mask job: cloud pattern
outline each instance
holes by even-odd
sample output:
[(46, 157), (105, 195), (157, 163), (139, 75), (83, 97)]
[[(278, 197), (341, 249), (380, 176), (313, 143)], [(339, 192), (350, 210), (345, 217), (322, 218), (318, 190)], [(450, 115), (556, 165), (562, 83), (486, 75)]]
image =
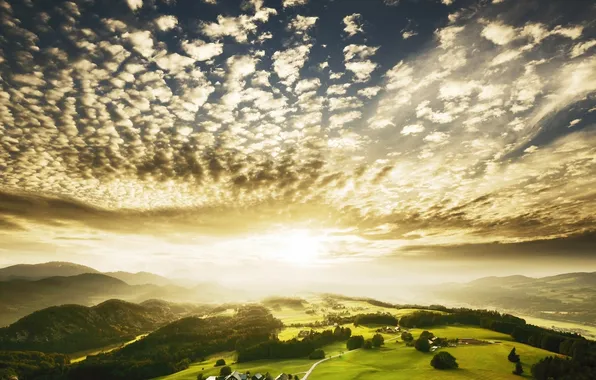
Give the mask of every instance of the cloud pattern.
[[(546, 11), (526, 17), (536, 2), (514, 3), (510, 1), (458, 5), (457, 1), (433, 1), (440, 27), (429, 31), (404, 16), (402, 28), (395, 27), (389, 40), (373, 33), (383, 24), (364, 8), (358, 12), (336, 7), (332, 16), (304, 0), (285, 0), (278, 6), (259, 0), (244, 1), (241, 8), (225, 12), (219, 1), (203, 1), (207, 18), (185, 17), (185, 2), (128, 0), (108, 11), (101, 1), (54, 1), (43, 6), (31, 1), (1, 1), (0, 59), (0, 230), (13, 235), (34, 225), (83, 225), (94, 230), (110, 230), (110, 219), (128, 220), (128, 233), (192, 231), (208, 234), (236, 234), (282, 224), (301, 224), (350, 232), (377, 254), (393, 254), (404, 246), (526, 241), (556, 238), (595, 230), (596, 147), (595, 114), (596, 69), (595, 8), (586, 3), (580, 11), (553, 6)], [(400, 11), (410, 3), (384, 0), (373, 6), (380, 12)], [(325, 43), (329, 30), (334, 31), (334, 46)]]

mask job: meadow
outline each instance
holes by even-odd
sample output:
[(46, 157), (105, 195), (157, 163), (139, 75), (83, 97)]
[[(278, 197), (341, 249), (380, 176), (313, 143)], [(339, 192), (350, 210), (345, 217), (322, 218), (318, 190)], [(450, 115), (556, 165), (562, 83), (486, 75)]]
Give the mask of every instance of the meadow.
[[(388, 343), (380, 349), (366, 350), (359, 350), (348, 353), (339, 358), (332, 359), (319, 365), (308, 380), (335, 380), (356, 379), (360, 380), (377, 379), (382, 376), (397, 380), (440, 379), (454, 380), (473, 379), (484, 380), (519, 379), (520, 377), (512, 374), (513, 364), (507, 360), (507, 356), (514, 346), (521, 358), (525, 373), (529, 378), (530, 366), (545, 356), (553, 355), (552, 353), (512, 341), (510, 336), (474, 327), (462, 327), (444, 327), (428, 329), (438, 336), (448, 338), (473, 338), (498, 342), (494, 344), (478, 346), (472, 345), (443, 349), (456, 357), (460, 368), (456, 370), (441, 371), (433, 369), (429, 363), (434, 353), (422, 353), (417, 351), (412, 347), (408, 347), (401, 341)], [(420, 334), (421, 330), (413, 329), (412, 333), (416, 337)]]
[[(320, 364), (310, 375), (309, 380), (336, 380), (356, 379), (360, 380), (377, 379), (382, 375), (396, 380), (439, 379), (454, 380), (473, 379), (484, 380), (519, 379), (520, 377), (512, 374), (514, 365), (507, 360), (507, 356), (514, 346), (521, 358), (526, 377), (529, 377), (531, 366), (539, 360), (553, 353), (516, 342), (508, 335), (476, 327), (458, 326), (428, 328), (437, 336), (445, 338), (472, 338), (495, 342), (489, 345), (466, 345), (442, 349), (456, 356), (460, 369), (441, 372), (430, 367), (430, 360), (434, 354), (417, 352), (413, 347), (407, 347), (397, 334), (383, 334), (386, 344), (381, 349), (346, 351), (345, 342), (339, 342), (323, 347), (327, 357), (343, 354)], [(282, 360), (264, 360), (235, 364), (235, 352), (215, 354), (202, 362), (194, 363), (186, 370), (158, 379), (163, 380), (195, 380), (200, 372), (206, 377), (219, 374), (219, 368), (214, 366), (216, 360), (223, 357), (233, 370), (268, 373), (275, 376), (280, 373), (303, 374), (317, 361), (304, 359)], [(285, 325), (322, 321), (325, 313), (334, 312), (320, 298), (309, 298), (305, 308), (296, 308), (282, 307), (271, 312), (283, 321)], [(341, 303), (350, 314), (385, 312), (400, 317), (419, 310), (413, 309), (394, 309), (371, 305), (363, 301), (342, 300)], [(307, 330), (321, 331), (332, 328), (328, 326), (315, 328), (305, 327), (284, 327), (278, 334), (279, 340), (289, 340), (297, 337), (300, 331)], [(352, 331), (352, 335), (362, 335), (367, 339), (372, 337), (379, 326), (369, 325), (356, 327), (351, 324), (346, 324)], [(417, 338), (423, 330), (413, 329), (409, 331)], [(309, 309), (317, 310), (315, 314), (305, 313)]]

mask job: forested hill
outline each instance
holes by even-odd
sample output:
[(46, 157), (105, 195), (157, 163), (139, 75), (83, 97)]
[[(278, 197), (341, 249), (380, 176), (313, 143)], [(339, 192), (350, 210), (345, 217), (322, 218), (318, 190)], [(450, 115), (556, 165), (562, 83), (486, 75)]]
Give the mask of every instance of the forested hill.
[(252, 346), (269, 340), (283, 325), (281, 321), (273, 317), (266, 307), (256, 305), (240, 306), (234, 316), (220, 316), (205, 318), (191, 317), (178, 320), (166, 325), (139, 341), (113, 352), (90, 357), (86, 360), (71, 367), (66, 377), (69, 380), (79, 379), (98, 380), (113, 379), (140, 380), (173, 373), (187, 368), (191, 362), (200, 360), (213, 353), (234, 350), (239, 348)]
[(117, 300), (110, 300), (93, 307), (88, 307), (77, 305), (67, 305), (52, 307), (35, 312), (4, 328), (0, 328), (0, 350), (11, 350), (71, 353), (83, 350), (100, 347), (129, 340), (139, 334), (152, 331), (177, 317), (176, 313), (164, 307), (159, 308), (140, 305)]

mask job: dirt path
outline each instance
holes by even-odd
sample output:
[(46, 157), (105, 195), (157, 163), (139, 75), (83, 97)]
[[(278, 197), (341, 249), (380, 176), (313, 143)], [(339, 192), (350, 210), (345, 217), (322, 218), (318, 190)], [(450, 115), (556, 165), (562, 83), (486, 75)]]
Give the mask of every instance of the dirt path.
[[(318, 365), (324, 362), (341, 356), (361, 349), (355, 349), (357, 350), (348, 351), (342, 354), (338, 354), (333, 356), (328, 357), (317, 362), (312, 365), (310, 369), (306, 372), (304, 376), (301, 380), (307, 380), (308, 378), (314, 370)], [(398, 339), (398, 337), (394, 337), (396, 338), (392, 338), (385, 341), (386, 343), (389, 342), (394, 341)]]

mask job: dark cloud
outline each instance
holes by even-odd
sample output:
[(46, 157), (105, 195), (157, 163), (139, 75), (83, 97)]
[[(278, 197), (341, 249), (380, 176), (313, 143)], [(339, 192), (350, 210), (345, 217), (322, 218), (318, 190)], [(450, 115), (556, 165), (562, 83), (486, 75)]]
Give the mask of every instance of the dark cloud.
[(397, 256), (402, 258), (404, 253), (409, 254), (407, 258), (425, 260), (429, 259), (438, 260), (497, 260), (510, 261), (531, 259), (536, 260), (536, 266), (544, 264), (539, 261), (551, 258), (587, 259), (591, 261), (596, 260), (596, 230), (586, 231), (587, 232), (551, 239), (541, 239), (516, 243), (501, 243), (497, 242), (484, 244), (466, 244), (450, 245), (420, 246), (414, 245), (405, 247)]

